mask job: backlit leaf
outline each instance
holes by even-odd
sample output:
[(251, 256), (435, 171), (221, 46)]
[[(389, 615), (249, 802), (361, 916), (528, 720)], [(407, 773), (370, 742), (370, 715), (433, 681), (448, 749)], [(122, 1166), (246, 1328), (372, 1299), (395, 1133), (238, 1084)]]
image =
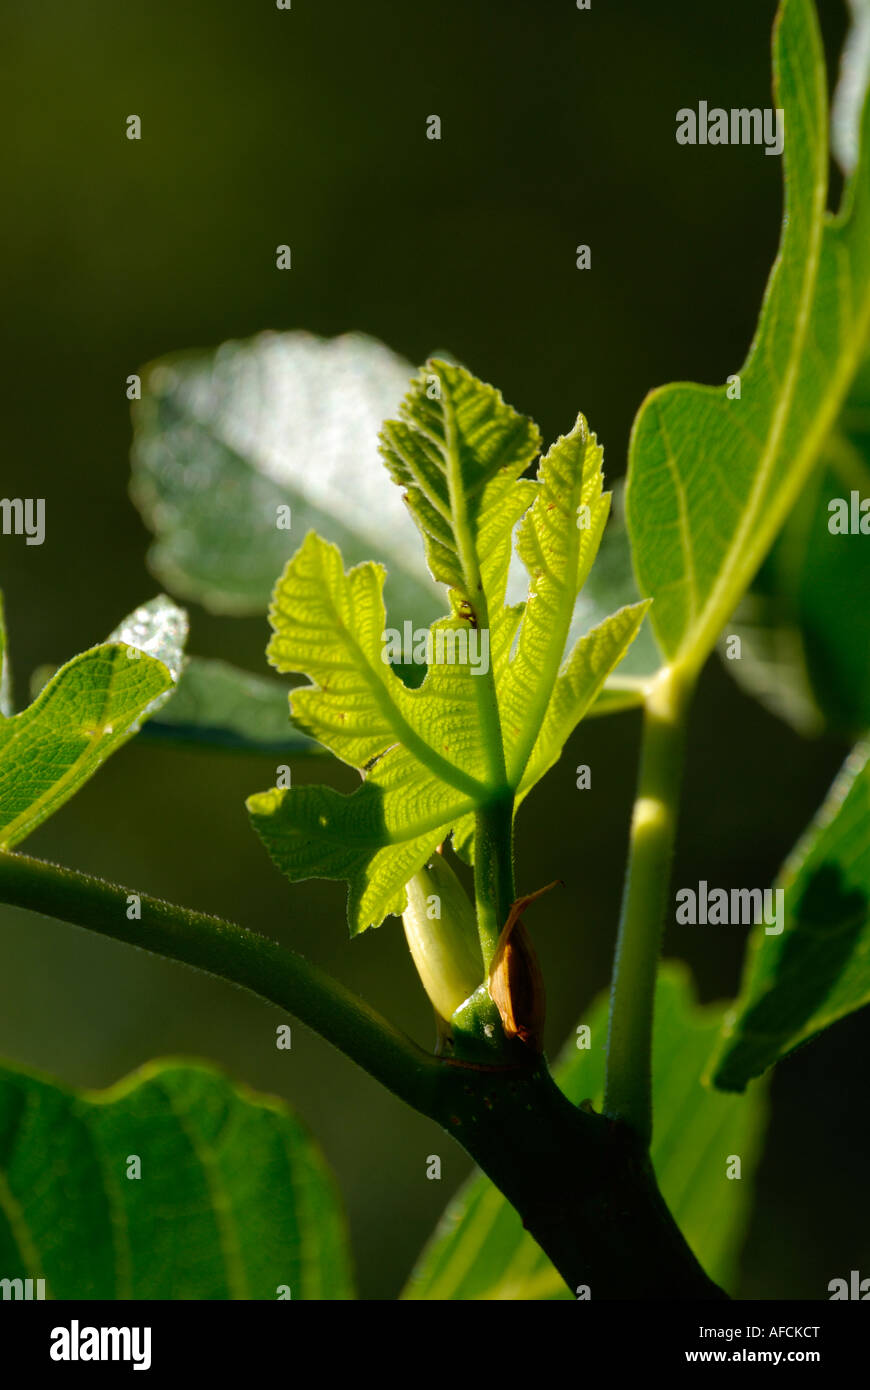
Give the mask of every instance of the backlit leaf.
[[(417, 621), (430, 621), (437, 613), (437, 594), (428, 576), (407, 511), (398, 494), (385, 487), (376, 441), (382, 420), (396, 409), (412, 374), (411, 366), (374, 339), (356, 333), (325, 340), (305, 332), (265, 333), (247, 341), (226, 343), (213, 352), (175, 354), (152, 363), (142, 371), (142, 400), (133, 405), (132, 496), (156, 538), (148, 562), (169, 590), (223, 614), (265, 613), (277, 575), (310, 528), (339, 545), (350, 563), (373, 557), (388, 562), (390, 576), (387, 593), (390, 608)], [(278, 526), (279, 508), (290, 508), (290, 530)]]
[(836, 419), (862, 357), (870, 323), (870, 103), (864, 107), (862, 154), (836, 219), (826, 212), (829, 155), (824, 55), (812, 0), (783, 0), (775, 31), (775, 104), (785, 111), (786, 209), (782, 239), (750, 354), (740, 373), (740, 397), (729, 398), (727, 389), (674, 383), (651, 394), (640, 411), (632, 435), (627, 503), (635, 566), (642, 594), (656, 599), (650, 617), (661, 647), (670, 662), (697, 669), (707, 656), (797, 498)]
[[(726, 663), (733, 676), (770, 708), (803, 733), (812, 734), (827, 728), (853, 738), (870, 728), (870, 511), (860, 511), (862, 503), (870, 509), (870, 356), (857, 377), (837, 427), (822, 452), (823, 468), (811, 477), (748, 594), (741, 603), (729, 630), (741, 639), (741, 658)], [(848, 532), (839, 531), (841, 509), (848, 513)]]
[[(638, 631), (646, 605), (620, 611), (580, 640), (565, 663), (563, 655), (576, 597), (595, 556), (607, 512), (607, 497), (601, 493), (601, 453), (583, 421), (543, 459), (535, 482), (518, 477), (537, 449), (537, 429), (463, 369), (430, 361), (417, 379), (398, 420), (384, 426), (384, 454), (394, 479), (409, 490), (409, 504), (423, 532), (432, 569), (448, 587), (453, 613), (425, 630), (386, 628), (383, 567), (368, 562), (345, 572), (340, 551), (311, 532), (277, 584), (270, 614), (274, 634), (267, 655), (282, 673), (305, 673), (313, 683), (290, 692), (294, 724), (365, 775), (364, 786), (348, 798), (326, 788), (277, 788), (248, 798), (251, 820), (277, 866), (293, 881), (315, 876), (348, 880), (350, 932), (356, 933), (405, 908), (405, 885), (452, 831), (457, 848), (468, 857), (476, 812), (507, 784), (522, 797), (550, 765)], [(528, 512), (519, 534), (519, 553), (530, 571), (531, 589), (526, 604), (504, 603), (514, 524)], [(391, 646), (413, 640), (413, 659), (427, 663), (423, 685), (410, 690), (390, 665)]]
[(142, 607), (124, 621), (106, 643), (80, 654), (58, 670), (28, 708), (0, 722), (0, 848), (9, 849), (21, 841), (77, 791), (116, 749), (129, 740), (172, 691), (181, 665), (181, 648), (187, 634), (187, 615), (163, 596)]

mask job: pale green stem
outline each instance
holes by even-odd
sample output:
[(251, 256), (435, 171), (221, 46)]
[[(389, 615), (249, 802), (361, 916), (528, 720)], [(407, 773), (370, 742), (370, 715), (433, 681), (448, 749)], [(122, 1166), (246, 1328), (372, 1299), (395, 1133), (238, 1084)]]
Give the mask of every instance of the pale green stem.
[(667, 904), (681, 782), (686, 712), (694, 682), (671, 667), (661, 672), (647, 693), (644, 716), (642, 758), (638, 790), (633, 812), (628, 865), (612, 981), (604, 1106), (606, 1115), (626, 1121), (647, 1144), (652, 1134), (651, 1065), (654, 998), (664, 918)]
[(501, 930), (505, 923), (516, 896), (513, 863), (513, 794), (508, 792), (477, 812), (475, 836), (475, 895), (479, 933), (485, 970), (489, 970)]

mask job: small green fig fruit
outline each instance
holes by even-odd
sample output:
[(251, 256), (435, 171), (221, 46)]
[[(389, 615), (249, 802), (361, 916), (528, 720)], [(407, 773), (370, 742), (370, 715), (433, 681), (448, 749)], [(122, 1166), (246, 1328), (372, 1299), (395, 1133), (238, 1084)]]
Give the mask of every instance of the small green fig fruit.
[(441, 854), (437, 852), (427, 866), (419, 871), (407, 884), (408, 904), (402, 916), (407, 942), (419, 976), (437, 1014), (448, 1021), (452, 1014), (483, 982), (484, 972), (474, 909), (454, 872)]

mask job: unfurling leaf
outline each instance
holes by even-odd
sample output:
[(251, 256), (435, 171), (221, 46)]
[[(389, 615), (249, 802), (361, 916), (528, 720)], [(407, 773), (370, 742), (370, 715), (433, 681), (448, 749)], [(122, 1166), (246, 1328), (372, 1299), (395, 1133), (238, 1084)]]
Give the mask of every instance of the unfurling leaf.
[[(368, 562), (346, 572), (338, 549), (311, 533), (286, 567), (273, 596), (269, 658), (281, 672), (306, 674), (313, 684), (290, 692), (295, 725), (364, 774), (364, 785), (350, 796), (316, 787), (276, 789), (248, 799), (252, 821), (277, 865), (293, 881), (315, 876), (348, 880), (350, 931), (361, 931), (406, 907), (406, 885), (450, 834), (465, 854), (477, 810), (506, 790), (521, 799), (554, 762), (567, 739), (640, 629), (647, 604), (621, 609), (579, 640), (563, 661), (576, 598), (593, 562), (607, 514), (608, 498), (602, 491), (600, 450), (583, 420), (542, 459), (536, 481), (520, 478), (538, 448), (537, 429), (462, 368), (437, 361), (427, 363), (403, 405), (402, 418), (384, 426), (384, 455), (393, 478), (408, 490), (408, 503), (424, 537), (432, 573), (448, 585), (452, 614), (413, 635), (414, 657), (426, 659), (426, 679), (410, 690), (391, 667), (382, 567)], [(524, 604), (504, 603), (513, 530), (522, 517), (517, 549), (530, 574), (530, 594)]]
[(483, 623), (484, 615), (477, 610), (482, 596), (492, 608), (502, 604), (510, 555), (511, 531), (532, 500), (533, 486), (517, 480), (539, 452), (540, 436), (535, 424), (506, 405), (498, 391), (472, 377), (466, 370), (441, 361), (431, 361), (415, 381), (401, 408), (401, 419), (386, 423), (382, 436), (382, 453), (394, 481), (406, 491), (408, 505), (424, 537), (430, 569), (435, 579), (456, 590)]

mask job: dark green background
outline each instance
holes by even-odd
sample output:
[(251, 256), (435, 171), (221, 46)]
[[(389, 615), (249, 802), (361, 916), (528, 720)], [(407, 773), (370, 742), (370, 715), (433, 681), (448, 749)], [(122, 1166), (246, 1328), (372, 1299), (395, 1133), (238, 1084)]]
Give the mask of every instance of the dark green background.
[[(4, 200), (2, 278), (3, 495), (47, 498), (47, 542), (40, 548), (0, 539), (19, 702), (34, 665), (61, 660), (102, 638), (128, 610), (158, 589), (143, 565), (148, 537), (127, 497), (129, 426), (124, 378), (152, 356), (270, 329), (366, 330), (414, 360), (447, 348), (539, 421), (549, 439), (583, 410), (604, 442), (609, 476), (622, 474), (632, 416), (648, 388), (674, 378), (719, 382), (743, 361), (778, 238), (781, 164), (758, 148), (679, 148), (673, 115), (683, 104), (768, 105), (772, 0), (594, 2), (588, 14), (568, 0), (397, 4), (397, 0), (296, 0), (285, 14), (269, 0), (118, 3), (4, 0), (0, 52)], [(288, 1098), (320, 1139), (346, 1196), (362, 1295), (393, 1296), (467, 1163), (461, 1150), (299, 1026), (290, 1053), (275, 1051), (277, 1012), (227, 987), (68, 927), (2, 909), (0, 1054), (76, 1083), (104, 1085), (156, 1054), (212, 1057), (236, 1077)], [(285, 885), (248, 828), (242, 798), (274, 781), (274, 760), (130, 747), (28, 843), (30, 850), (175, 900), (226, 914), (308, 952), (425, 1041), (431, 1020), (395, 921), (349, 945), (339, 884)], [(829, 1279), (870, 1268), (865, 1196), (867, 1011), (782, 1065), (775, 1081), (773, 1127), (744, 1265), (743, 1295), (826, 1298)], [(638, 723), (631, 715), (585, 725), (519, 820), (518, 880), (525, 892), (559, 876), (567, 882), (529, 917), (549, 986), (551, 1049), (608, 978), (637, 749)], [(815, 809), (846, 749), (832, 740), (804, 744), (743, 696), (715, 663), (705, 675), (693, 719), (676, 884), (765, 885)], [(667, 949), (691, 960), (704, 999), (734, 992), (742, 953), (739, 929), (672, 929)], [(266, 621), (219, 620), (193, 607), (191, 649), (262, 671)], [(830, 54), (836, 54), (845, 18), (840, 0), (820, 5)], [(591, 764), (593, 790), (575, 791), (573, 768)], [(292, 245), (293, 271), (275, 270), (275, 246)], [(592, 271), (574, 269), (577, 243), (592, 245)], [(425, 1180), (428, 1154), (443, 1156), (443, 1182)], [(125, 139), (125, 117), (142, 116), (142, 142)], [(441, 143), (424, 138), (429, 113), (442, 116)]]

